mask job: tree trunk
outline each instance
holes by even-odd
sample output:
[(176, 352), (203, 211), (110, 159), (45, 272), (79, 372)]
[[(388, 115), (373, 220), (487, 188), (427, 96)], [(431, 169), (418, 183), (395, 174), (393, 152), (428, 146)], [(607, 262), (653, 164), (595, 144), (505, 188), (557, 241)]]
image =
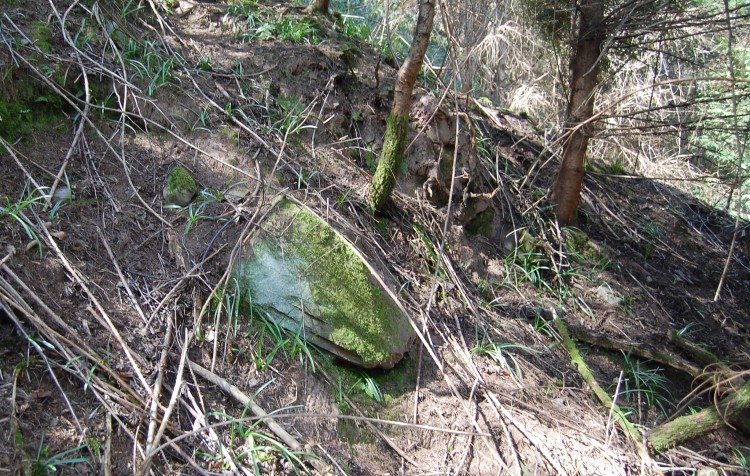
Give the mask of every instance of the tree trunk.
[(750, 420), (748, 416), (750, 404), (750, 382), (747, 382), (734, 393), (720, 402), (717, 407), (713, 406), (694, 414), (679, 417), (656, 427), (647, 436), (648, 445), (656, 452), (660, 452), (683, 443), (689, 440), (711, 432), (727, 424), (733, 424), (738, 426), (746, 433), (750, 431)]
[(597, 77), (600, 64), (599, 57), (606, 33), (604, 21), (604, 6), (602, 0), (580, 0), (578, 7), (579, 18), (578, 31), (570, 62), (571, 71), (570, 92), (565, 129), (567, 137), (564, 147), (562, 162), (552, 190), (552, 197), (558, 222), (564, 226), (571, 222), (580, 200), (580, 194), (584, 173), (585, 158), (589, 139), (593, 130), (593, 125), (590, 121), (593, 115), (594, 99), (594, 90), (597, 84)]
[(397, 176), (403, 163), (407, 137), (412, 92), (428, 46), (435, 13), (435, 0), (419, 0), (419, 12), (413, 40), (406, 59), (397, 73), (394, 91), (394, 100), (387, 124), (386, 133), (379, 161), (369, 191), (369, 204), (373, 212), (379, 211), (389, 198), (395, 185)]
[(305, 9), (305, 13), (313, 13), (320, 12), (327, 15), (329, 11), (330, 0), (312, 0), (309, 6)]

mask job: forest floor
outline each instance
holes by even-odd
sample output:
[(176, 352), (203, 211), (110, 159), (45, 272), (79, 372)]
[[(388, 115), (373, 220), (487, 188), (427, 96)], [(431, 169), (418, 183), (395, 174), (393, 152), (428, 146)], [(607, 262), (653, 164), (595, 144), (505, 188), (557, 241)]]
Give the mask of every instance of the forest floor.
[[(0, 6), (2, 86), (8, 102), (35, 99), (13, 116), (17, 141), (5, 144), (0, 160), (0, 341), (0, 474), (110, 474), (291, 473), (308, 470), (321, 474), (690, 474), (704, 467), (725, 475), (747, 471), (748, 438), (728, 426), (647, 458), (583, 381), (550, 318), (565, 319), (597, 381), (643, 434), (666, 420), (710, 406), (736, 386), (737, 379), (718, 386), (661, 362), (635, 357), (636, 349), (652, 349), (695, 360), (670, 337), (674, 332), (715, 354), (734, 371), (747, 370), (750, 335), (750, 247), (741, 240), (734, 249), (718, 301), (714, 298), (732, 242), (735, 220), (667, 182), (635, 176), (592, 160), (575, 229), (556, 230), (545, 196), (558, 164), (529, 118), (462, 97), (447, 97), (442, 111), (465, 110), (474, 130), (471, 184), (449, 204), (426, 201), (410, 172), (382, 215), (369, 214), (365, 195), (391, 103), (395, 65), (342, 31), (340, 18), (309, 17), (292, 4), (183, 1), (159, 23), (147, 3), (109, 12), (100, 4), (32, 0)], [(238, 255), (274, 199), (283, 194), (299, 200), (348, 233), (368, 259), (383, 263), (383, 273), (422, 332), (422, 338), (393, 370), (364, 371), (338, 365), (323, 353), (240, 311), (227, 283)], [(202, 193), (185, 209), (164, 205), (162, 191), (168, 173), (178, 164), (193, 173)], [(253, 399), (299, 444), (284, 442), (241, 403), (186, 362), (204, 367)], [(489, 223), (466, 218), (467, 195), (487, 197)], [(306, 20), (316, 41), (294, 42), (294, 27)], [(622, 349), (602, 346), (602, 334)]]

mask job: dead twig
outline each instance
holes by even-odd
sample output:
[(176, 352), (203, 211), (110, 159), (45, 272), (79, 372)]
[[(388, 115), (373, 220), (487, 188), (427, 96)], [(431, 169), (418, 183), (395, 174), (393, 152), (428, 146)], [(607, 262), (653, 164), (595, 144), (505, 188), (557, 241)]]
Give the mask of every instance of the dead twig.
[(543, 445), (525, 429), (524, 425), (517, 421), (510, 412), (507, 411), (504, 407), (500, 406), (499, 410), (508, 421), (532, 444), (552, 466), (556, 470), (556, 474), (561, 475), (566, 475), (568, 474), (556, 459), (550, 455), (545, 446)]
[[(187, 363), (191, 370), (203, 378), (216, 385), (223, 391), (243, 405), (248, 406), (253, 413), (264, 421), (269, 429), (284, 442), (288, 446), (296, 451), (301, 448), (301, 444), (273, 420), (263, 409), (253, 402), (251, 398), (244, 394), (240, 389), (214, 373), (194, 362), (188, 360)], [(257, 380), (251, 380), (247, 385), (253, 387), (258, 385)]]
[(70, 275), (79, 285), (86, 294), (96, 310), (90, 306), (88, 308), (93, 316), (101, 323), (104, 328), (109, 330), (125, 354), (133, 369), (140, 383), (147, 392), (151, 393), (151, 388), (136, 361), (134, 354), (123, 338), (120, 333), (99, 301), (88, 285), (86, 280), (81, 274), (69, 261), (63, 252), (59, 248), (46, 227), (40, 227), (46, 238), (47, 244), (54, 252)]
[[(225, 392), (251, 411), (258, 418), (288, 447), (294, 451), (303, 451), (302, 445), (266, 412), (249, 397), (238, 388), (214, 373), (191, 361), (187, 361), (191, 370), (205, 379), (218, 386)], [(314, 467), (319, 471), (327, 471), (326, 465), (316, 458), (305, 457), (306, 462)], [(251, 386), (257, 385), (257, 382), (252, 382)]]
[(196, 271), (220, 252), (224, 249), (226, 245), (222, 245), (213, 253), (204, 260), (196, 264), (181, 277), (177, 283), (172, 288), (151, 313), (151, 315), (147, 321), (144, 328), (149, 326), (152, 321), (157, 315), (158, 313), (188, 279), (197, 276), (193, 273)]
[[(414, 467), (418, 467), (417, 462), (411, 458), (386, 435), (375, 426), (374, 424), (367, 420), (363, 420), (368, 428), (376, 434), (392, 449), (402, 458)], [(362, 416), (364, 414), (359, 408), (346, 394), (340, 395), (343, 397), (349, 406)], [(320, 365), (316, 365), (316, 367), (330, 385), (334, 386), (333, 380)]]
[(144, 323), (148, 324), (148, 321), (136, 298), (123, 274), (119, 265), (100, 227), (97, 226), (97, 231), (102, 242), (116, 271), (121, 283), (125, 289), (134, 307)]
[(194, 332), (186, 330), (179, 365), (176, 376), (176, 379), (169, 403), (164, 412), (163, 418), (154, 438), (153, 438), (152, 448), (147, 448), (145, 460), (143, 462), (141, 474), (145, 476), (148, 473), (152, 459), (157, 453), (153, 446), (156, 446), (162, 438), (178, 400), (182, 390), (185, 365), (187, 358), (187, 354)]
[[(239, 470), (232, 456), (212, 426), (208, 425), (205, 411), (200, 408), (197, 401), (193, 395), (190, 387), (188, 386), (185, 391), (189, 405), (184, 405), (187, 410), (193, 418), (192, 428), (195, 430), (205, 429), (207, 434), (212, 440), (214, 450), (218, 449), (221, 453), (225, 463), (228, 464), (232, 474), (239, 474)], [(190, 368), (195, 388), (200, 389), (199, 385), (195, 376)]]
[(16, 252), (16, 248), (10, 245), (9, 249), (8, 254), (1, 259), (0, 260), (0, 267), (1, 267), (7, 262), (15, 256)]
[[(118, 399), (120, 403), (129, 407), (133, 406), (132, 401), (140, 401), (139, 395), (123, 380), (122, 376), (109, 367), (102, 358), (77, 337), (77, 332), (73, 329), (58, 315), (53, 311), (14, 273), (6, 266), (2, 266), (0, 269), (10, 276), (13, 280), (33, 301), (59, 328), (62, 332), (55, 331), (47, 324), (47, 320), (34, 313), (31, 308), (15, 291), (5, 280), (0, 280), (0, 287), (11, 292), (12, 303), (13, 307), (19, 310), (35, 327), (41, 333), (45, 335), (54, 344), (56, 349), (70, 362), (77, 362), (76, 354), (84, 357), (90, 362), (95, 362), (99, 370), (104, 372), (123, 389), (122, 392), (127, 392), (127, 397), (119, 392), (110, 394), (111, 397)], [(86, 371), (76, 365), (65, 369), (74, 373), (78, 371), (81, 379), (92, 385), (98, 382), (97, 374), (87, 375)], [(105, 388), (109, 385), (103, 384), (101, 388)], [(74, 352), (68, 352), (70, 347)]]
[(503, 429), (506, 440), (513, 459), (515, 474), (519, 476), (523, 475), (522, 467), (516, 444), (511, 434), (503, 416), (500, 413), (497, 408), (499, 402), (494, 398), (494, 394), (488, 394), (492, 400), (493, 398), (493, 409), (495, 409), (498, 420)]
[(166, 332), (163, 345), (162, 352), (158, 367), (158, 372), (151, 397), (151, 403), (149, 413), (149, 423), (146, 442), (146, 453), (150, 454), (154, 446), (154, 439), (156, 428), (158, 413), (158, 404), (160, 396), (168, 359), (169, 355), (169, 349), (171, 345), (173, 325), (172, 320), (168, 320)]
[(106, 432), (102, 458), (103, 458), (103, 472), (104, 476), (111, 476), (112, 472), (112, 417), (110, 412), (106, 412), (105, 418)]

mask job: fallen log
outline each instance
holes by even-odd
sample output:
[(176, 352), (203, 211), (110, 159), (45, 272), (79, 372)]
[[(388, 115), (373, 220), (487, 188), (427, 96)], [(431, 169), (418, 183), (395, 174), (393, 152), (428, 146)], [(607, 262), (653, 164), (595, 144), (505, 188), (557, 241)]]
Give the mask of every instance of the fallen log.
[(613, 401), (607, 392), (599, 385), (590, 369), (583, 359), (574, 341), (571, 337), (564, 319), (560, 318), (555, 318), (553, 322), (558, 332), (562, 338), (563, 343), (569, 354), (573, 365), (598, 399), (611, 413), (620, 427), (630, 438), (636, 446), (641, 457), (646, 461), (649, 459), (647, 450), (643, 444), (641, 433), (627, 418), (620, 408)]
[(653, 451), (660, 452), (716, 430), (727, 424), (739, 426), (744, 431), (750, 435), (750, 428), (748, 414), (748, 407), (750, 403), (750, 382), (747, 382), (734, 393), (720, 401), (717, 406), (707, 408), (697, 413), (680, 417), (657, 426), (648, 433), (646, 438), (649, 446)]
[(624, 342), (601, 333), (589, 330), (579, 326), (569, 326), (570, 332), (574, 339), (591, 344), (604, 349), (613, 350), (618, 350), (635, 356), (662, 364), (684, 372), (694, 378), (701, 376), (704, 371), (680, 356), (663, 350), (659, 350), (647, 345)]

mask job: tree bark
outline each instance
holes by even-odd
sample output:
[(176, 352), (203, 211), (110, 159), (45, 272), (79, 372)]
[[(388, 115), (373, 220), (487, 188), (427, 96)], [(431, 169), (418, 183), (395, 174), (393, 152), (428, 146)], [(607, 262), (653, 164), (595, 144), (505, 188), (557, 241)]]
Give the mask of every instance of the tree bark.
[(368, 197), (371, 210), (375, 212), (381, 209), (389, 198), (395, 185), (397, 176), (403, 164), (407, 136), (412, 93), (419, 72), (428, 46), (435, 13), (435, 0), (420, 0), (418, 17), (413, 40), (406, 58), (397, 74), (394, 91), (394, 100), (387, 124), (386, 133), (380, 157), (370, 188)]
[(309, 6), (305, 9), (305, 13), (313, 13), (320, 12), (327, 15), (329, 11), (330, 0), (312, 0)]
[(604, 19), (604, 5), (602, 0), (581, 0), (578, 4), (579, 23), (577, 36), (570, 61), (571, 75), (569, 99), (565, 129), (567, 137), (564, 147), (562, 161), (552, 191), (552, 198), (558, 223), (564, 226), (571, 223), (580, 200), (580, 194), (584, 173), (584, 167), (589, 138), (593, 131), (592, 119), (594, 103), (594, 90), (597, 85), (601, 50), (606, 34)]

